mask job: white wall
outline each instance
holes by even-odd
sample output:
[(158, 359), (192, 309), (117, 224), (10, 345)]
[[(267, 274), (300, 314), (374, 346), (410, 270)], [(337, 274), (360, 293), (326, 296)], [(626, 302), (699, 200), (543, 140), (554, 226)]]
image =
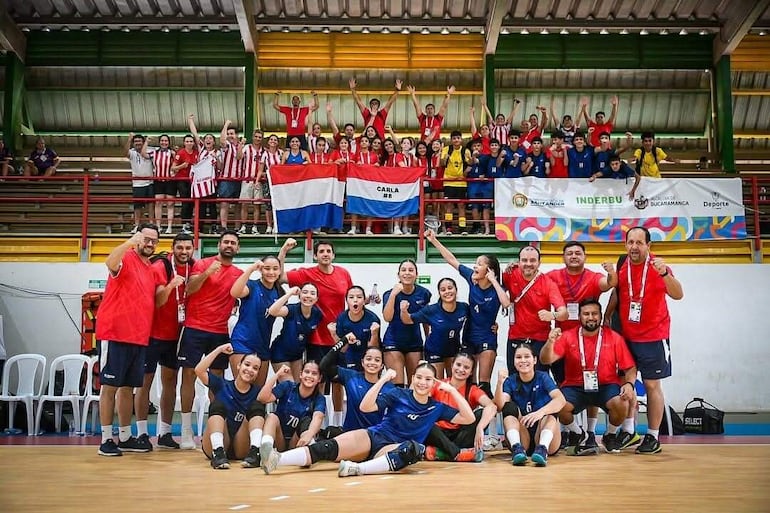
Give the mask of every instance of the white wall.
[[(672, 317), (672, 348), (673, 376), (664, 382), (667, 399), (677, 409), (681, 409), (694, 396), (704, 397), (725, 411), (770, 411), (770, 388), (766, 376), (770, 359), (770, 265), (673, 265), (673, 270), (684, 286), (685, 298), (681, 301), (668, 301)], [(43, 353), (50, 359), (67, 352), (79, 352), (80, 344), (79, 334), (66, 315), (64, 306), (80, 326), (80, 295), (85, 292), (91, 279), (106, 279), (106, 269), (103, 264), (80, 263), (74, 264), (1, 263), (0, 268), (0, 284), (62, 294), (64, 307), (56, 296), (37, 297), (0, 287), (0, 313), (3, 317), (5, 341), (8, 356), (24, 352)], [(368, 293), (373, 283), (377, 283), (381, 296), (396, 280), (396, 264), (352, 264), (344, 266), (351, 272), (354, 283), (362, 285)], [(468, 288), (451, 267), (441, 264), (422, 264), (419, 269), (422, 275), (431, 275), (431, 284), (426, 286), (434, 292), (438, 279), (449, 275), (457, 280), (462, 298)], [(500, 341), (506, 340), (507, 323), (500, 318)], [(499, 356), (504, 357), (504, 342)], [(557, 267), (544, 265), (543, 270)]]

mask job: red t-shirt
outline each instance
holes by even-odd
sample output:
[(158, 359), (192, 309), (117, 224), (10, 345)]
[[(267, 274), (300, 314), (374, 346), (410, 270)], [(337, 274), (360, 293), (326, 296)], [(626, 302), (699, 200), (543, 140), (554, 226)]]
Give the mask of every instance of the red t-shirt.
[[(490, 145), (491, 137), (489, 136), (482, 136), (478, 131), (472, 132), (472, 139), (481, 139), (482, 148), (480, 153), (484, 155), (490, 155), (491, 153)], [(501, 145), (505, 143), (500, 142)]]
[(550, 147), (546, 149), (546, 155), (549, 160), (553, 157), (554, 159), (551, 165), (551, 172), (548, 178), (569, 178), (568, 169), (564, 162), (564, 156), (568, 148), (569, 147), (563, 145), (560, 151), (555, 151)]
[(197, 164), (198, 160), (198, 153), (195, 149), (192, 153), (188, 153), (184, 148), (177, 151), (174, 157), (173, 165), (178, 165), (184, 162), (188, 163), (187, 167), (177, 170), (175, 176), (181, 178), (190, 178), (190, 171), (193, 165)]
[[(623, 335), (627, 341), (636, 342), (654, 342), (670, 338), (670, 318), (666, 300), (666, 287), (664, 279), (654, 268), (651, 263), (632, 264), (627, 258), (618, 271), (618, 283), (617, 290), (619, 299), (618, 310)], [(640, 322), (629, 322), (629, 312), (631, 300), (642, 303)], [(643, 298), (640, 299), (643, 270), (646, 264), (648, 268)], [(629, 289), (627, 267), (631, 265), (631, 277), (633, 289), (633, 298), (629, 298)], [(672, 271), (667, 267), (668, 272), (673, 275)], [(650, 253), (650, 259), (655, 258)]]
[[(570, 275), (565, 267), (548, 272), (547, 275), (557, 286), (560, 293), (569, 310), (577, 311), (578, 304), (586, 299), (592, 298), (598, 300), (602, 292), (600, 286), (600, 282), (603, 277), (603, 274), (586, 269), (579, 275)], [(571, 318), (566, 321), (558, 322), (557, 320), (557, 325), (563, 332), (580, 326), (579, 317), (572, 318), (571, 314)], [(570, 306), (571, 303), (576, 306)]]
[[(384, 137), (385, 131), (385, 126), (388, 114), (388, 111), (385, 109), (379, 109), (375, 115), (374, 113), (374, 120), (372, 123), (372, 125), (376, 131), (379, 137)], [(362, 117), (364, 122), (364, 134), (365, 132), (365, 128), (369, 123), (370, 118), (373, 116), (369, 108), (365, 108), (362, 113)]]
[(440, 138), (441, 129), (444, 119), (440, 114), (436, 114), (430, 118), (423, 114), (418, 115), (420, 136), (420, 140), (424, 141), (428, 136), (432, 135), (431, 140), (435, 140)]
[(149, 262), (142, 259), (134, 249), (129, 249), (124, 255), (117, 276), (109, 272), (104, 297), (98, 309), (98, 321), (96, 325), (96, 336), (98, 340), (115, 341), (144, 346), (148, 346), (154, 311), (154, 296), (157, 284)]
[[(480, 399), (486, 395), (478, 386), (472, 384), (469, 392), (466, 390), (468, 383), (457, 389), (460, 394), (467, 399), (471, 409), (475, 409), (480, 406)], [(458, 409), (456, 401), (450, 392), (439, 390), (438, 387), (434, 387), (431, 393), (432, 398), (453, 408)], [(461, 426), (445, 420), (440, 420), (435, 423), (440, 428), (450, 430), (455, 430), (460, 428)], [(445, 378), (443, 382), (450, 382), (451, 378)]]
[[(545, 341), (550, 331), (550, 321), (546, 322), (539, 320), (538, 311), (543, 309), (551, 311), (551, 306), (556, 308), (565, 307), (564, 302), (555, 283), (547, 275), (539, 274), (535, 279), (534, 283), (514, 307), (515, 324), (509, 326), (508, 339), (531, 339), (537, 341)], [(517, 298), (529, 283), (522, 275), (520, 268), (516, 267), (513, 271), (503, 273), (503, 282), (512, 302)]]
[[(177, 291), (172, 291), (164, 305), (156, 309), (154, 315), (151, 333), (151, 338), (159, 340), (172, 342), (176, 343), (179, 337), (181, 326), (178, 321), (178, 304), (185, 302), (185, 283), (177, 287)], [(169, 282), (165, 264), (160, 261), (155, 261), (151, 267), (152, 271), (155, 275), (156, 279), (156, 283), (160, 286), (164, 286)], [(175, 267), (176, 274), (189, 279), (190, 270), (190, 266), (186, 265), (181, 267)], [(169, 255), (168, 259), (173, 262), (173, 256)]]
[[(235, 302), (234, 298), (230, 294), (230, 289), (243, 271), (234, 265), (223, 265), (220, 271), (209, 276), (198, 291), (187, 298), (187, 305), (185, 326), (212, 333), (228, 334), (228, 329), (227, 323)], [(199, 260), (195, 263), (191, 272), (191, 278), (204, 272), (217, 257), (213, 256)]]
[(309, 114), (309, 106), (300, 107), (280, 106), (279, 109), (280, 113), (284, 115), (286, 120), (286, 130), (287, 136), (303, 136), (307, 131), (307, 117)]
[(588, 126), (590, 128), (594, 128), (594, 130), (590, 136), (590, 145), (598, 148), (600, 145), (600, 134), (607, 131), (611, 136), (614, 126), (612, 123), (608, 123), (598, 124), (593, 121), (589, 121)]
[[(624, 381), (618, 376), (618, 369), (625, 370), (633, 367), (635, 363), (622, 337), (617, 333), (604, 326), (601, 330), (602, 339), (597, 372), (599, 385), (614, 384), (620, 384)], [(583, 386), (583, 368), (581, 362), (579, 346), (578, 328), (564, 332), (554, 344), (554, 353), (564, 358), (565, 365), (565, 379), (559, 386)], [(594, 370), (594, 364), (598, 335), (590, 336), (584, 336), (584, 343), (586, 370)]]
[(310, 343), (322, 346), (333, 346), (335, 342), (326, 326), (331, 322), (335, 322), (340, 313), (345, 309), (345, 298), (347, 291), (353, 284), (352, 280), (348, 271), (340, 266), (334, 265), (331, 274), (323, 273), (318, 266), (309, 268), (299, 268), (287, 272), (287, 278), (290, 286), (300, 286), (309, 282), (314, 284), (318, 290), (318, 300), (317, 305), (323, 314), (321, 326), (311, 334)]

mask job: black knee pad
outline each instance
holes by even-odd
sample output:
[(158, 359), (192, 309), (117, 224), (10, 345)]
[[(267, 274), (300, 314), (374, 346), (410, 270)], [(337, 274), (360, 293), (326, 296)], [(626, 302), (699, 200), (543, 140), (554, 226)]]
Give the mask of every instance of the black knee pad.
[(480, 382), (478, 386), (488, 397), (493, 398), (493, 395), (490, 382)]
[(513, 400), (505, 403), (502, 409), (502, 414), (504, 418), (508, 416), (512, 416), (516, 418), (520, 417), (520, 410), (517, 404)]
[(424, 454), (425, 448), (424, 446), (413, 441), (408, 441), (402, 443), (395, 449), (387, 453), (386, 456), (388, 460), (390, 469), (393, 471), (397, 471), (402, 469), (409, 465), (416, 463), (421, 460)]
[(264, 419), (266, 415), (266, 410), (265, 405), (255, 400), (249, 406), (246, 412), (246, 417), (248, 421), (255, 417), (261, 417)]
[(210, 403), (209, 408), (209, 414), (208, 412), (209, 417), (215, 416), (219, 416), (224, 418), (228, 418), (228, 412), (227, 408), (223, 402), (216, 400), (214, 402)]
[(339, 450), (338, 443), (334, 438), (330, 440), (322, 440), (308, 446), (312, 463), (323, 460), (324, 461), (334, 461), (337, 459)]

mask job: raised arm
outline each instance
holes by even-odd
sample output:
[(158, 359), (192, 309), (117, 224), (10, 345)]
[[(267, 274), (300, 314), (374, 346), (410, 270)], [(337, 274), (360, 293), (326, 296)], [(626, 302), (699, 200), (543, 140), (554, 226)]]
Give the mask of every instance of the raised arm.
[(407, 89), (410, 95), (411, 100), (414, 107), (417, 118), (424, 114), (422, 108), (419, 103), (416, 96), (416, 90), (414, 86), (408, 84)]
[(424, 232), (425, 237), (440, 253), (443, 259), (451, 266), (455, 269), (459, 269), (460, 263), (459, 261), (450, 250), (443, 245), (438, 239), (434, 231), (429, 229)]
[[(512, 110), (511, 111), (509, 115), (506, 119), (506, 124), (511, 124), (521, 104), (520, 100), (514, 97)], [(500, 144), (503, 144), (502, 140)]]
[(208, 371), (209, 369), (219, 355), (223, 353), (229, 355), (233, 353), (233, 349), (231, 343), (227, 343), (217, 347), (216, 349), (205, 356), (196, 366), (194, 370), (196, 375), (205, 386), (209, 386)]
[(654, 268), (663, 278), (666, 288), (666, 292), (668, 296), (675, 300), (681, 300), (684, 295), (682, 285), (670, 272), (663, 259), (659, 257), (656, 257), (652, 259), (651, 263)]
[(318, 110), (320, 106), (318, 99), (318, 93), (315, 91), (311, 91), (311, 101), (309, 105), (309, 113), (312, 113)]
[(390, 322), (393, 320), (394, 315), (396, 312), (396, 301), (398, 294), (403, 291), (403, 286), (400, 282), (394, 285), (388, 298), (383, 307), (383, 317), (385, 321)]
[(485, 101), (482, 101), (482, 108), (483, 112), (487, 115), (490, 126), (495, 124), (495, 118), (490, 111)]
[(544, 106), (538, 106), (537, 109), (541, 114), (541, 118), (540, 122), (539, 129), (542, 133), (548, 121), (548, 117), (547, 110)]
[(494, 395), (494, 402), (496, 407), (498, 411), (501, 411), (506, 403), (510, 401), (510, 395), (504, 392), (503, 391), (505, 381), (509, 375), (507, 369), (501, 368), (498, 373), (498, 377)]
[(275, 91), (272, 106), (275, 110), (280, 112), (279, 98), (281, 93), (280, 91)]
[(227, 132), (229, 128), (232, 123), (232, 121), (228, 119), (224, 123), (224, 124), (220, 133), (220, 146), (223, 148), (227, 146)]
[(553, 347), (555, 342), (561, 337), (562, 333), (561, 328), (553, 328), (550, 332), (548, 338), (539, 355), (539, 361), (545, 365), (549, 365), (559, 360), (562, 357), (555, 353)]
[(612, 97), (611, 101), (611, 105), (612, 105), (610, 117), (608, 121), (608, 123), (614, 125), (616, 120), (618, 106), (618, 102), (619, 102), (618, 98), (616, 95)]
[(221, 261), (215, 258), (206, 270), (199, 274), (195, 274), (191, 275), (186, 287), (186, 294), (189, 296), (198, 292), (206, 280), (212, 275), (220, 271), (222, 266)]
[(296, 286), (290, 288), (286, 293), (277, 300), (268, 308), (267, 312), (270, 316), (277, 317), (286, 317), (289, 312), (287, 305), (287, 303), (292, 296), (299, 296), (300, 288)]
[(378, 409), (376, 401), (379, 394), (384, 384), (392, 380), (396, 375), (396, 371), (392, 369), (387, 369), (382, 374), (378, 380), (366, 393), (362, 399), (358, 409), (364, 413), (369, 413), (377, 411)]
[[(278, 259), (281, 265), (281, 275), (279, 280), (282, 282), (288, 282), (285, 269), (285, 262), (287, 253), (297, 246), (297, 242), (295, 238), (289, 237), (284, 242), (278, 253)], [(289, 152), (285, 152), (284, 155), (287, 153)]]
[(155, 299), (155, 304), (156, 308), (159, 308), (166, 304), (170, 295), (172, 291), (185, 282), (185, 278), (179, 275), (175, 275), (170, 281), (167, 285), (160, 285), (156, 288)]
[(263, 264), (261, 260), (257, 260), (248, 267), (237, 279), (233, 284), (230, 290), (230, 295), (235, 299), (242, 298), (249, 295), (250, 291), (247, 283), (250, 277), (253, 272), (261, 271)]
[(267, 381), (260, 391), (257, 397), (258, 401), (264, 404), (267, 404), (275, 402), (277, 398), (273, 393), (273, 390), (277, 382), (283, 378), (291, 378), (291, 371), (290, 367), (286, 365), (282, 365)]
[(447, 86), (447, 91), (443, 101), (439, 108), (438, 113), (442, 118), (444, 117), (448, 108), (449, 103), (451, 96), (456, 90), (454, 85)]
[(363, 114), (366, 109), (365, 105), (361, 99), (356, 89), (357, 85), (356, 79), (354, 77), (349, 79), (349, 85), (353, 98), (361, 113)]
[(150, 155), (148, 152), (148, 147), (151, 140), (151, 136), (145, 136), (143, 144), (140, 153), (143, 159), (150, 159)]
[(327, 119), (327, 123), (330, 127), (335, 138), (338, 134), (339, 136), (340, 131), (333, 115), (333, 108), (331, 103), (327, 102), (326, 107)]
[(471, 121), (470, 127), (471, 133), (472, 135), (477, 133), (478, 132), (476, 119), (475, 118), (475, 106), (471, 104), (470, 111), (470, 123)]
[(142, 240), (144, 236), (141, 232), (137, 232), (137, 233), (113, 249), (108, 256), (105, 262), (108, 269), (113, 276), (117, 275), (121, 267), (123, 258), (126, 252), (135, 248)]
[(588, 98), (584, 96), (581, 100), (580, 113), (579, 118), (581, 115), (585, 122), (586, 126), (587, 127), (588, 127), (590, 123), (590, 119), (588, 115)]
[(551, 120), (549, 120), (553, 123), (554, 127), (554, 131), (556, 129), (558, 121), (560, 118), (556, 115), (554, 106), (555, 102), (554, 98), (552, 96), (550, 103), (550, 110)]
[(395, 84), (395, 90), (386, 103), (382, 110), (389, 111), (392, 106), (395, 102), (401, 90), (403, 83), (403, 81), (399, 79), (396, 79)]
[(126, 158), (130, 159), (130, 151), (133, 145), (133, 140), (134, 134), (135, 133), (131, 132), (128, 135), (128, 139), (126, 144), (125, 149)]
[(441, 380), (438, 384), (438, 389), (447, 392), (451, 395), (457, 405), (458, 413), (452, 418), (451, 422), (457, 424), (467, 425), (475, 422), (475, 417), (473, 411), (464, 396), (453, 386), (449, 383)]
[(200, 145), (200, 140), (198, 132), (194, 120), (195, 117), (193, 113), (189, 114), (187, 119), (188, 121), (188, 127), (192, 136), (193, 136), (194, 141), (196, 149)]
[(410, 313), (408, 312), (409, 302), (405, 300), (401, 300), (399, 304), (399, 311), (400, 319), (404, 325), (408, 325), (415, 324), (413, 320)]

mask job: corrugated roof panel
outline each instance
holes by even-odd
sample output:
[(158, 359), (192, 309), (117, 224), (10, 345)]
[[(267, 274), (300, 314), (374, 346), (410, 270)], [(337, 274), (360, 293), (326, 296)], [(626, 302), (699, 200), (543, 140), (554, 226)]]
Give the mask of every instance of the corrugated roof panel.
[(770, 96), (738, 96), (733, 98), (733, 114), (734, 132), (736, 133), (757, 131), (766, 133), (770, 131)]
[(570, 89), (578, 88), (583, 89), (600, 88), (615, 89), (627, 88), (646, 89), (652, 88), (669, 89), (709, 89), (709, 75), (699, 70), (646, 70), (615, 69), (611, 70), (593, 69), (565, 70), (551, 69), (547, 70), (531, 69), (506, 69), (495, 71), (495, 82), (497, 88)]
[[(302, 85), (302, 89), (297, 90), (309, 92), (314, 89), (349, 90), (349, 78), (356, 77), (358, 84), (358, 90), (363, 94), (367, 91), (375, 90), (382, 91), (393, 91), (396, 79), (403, 79), (404, 83), (413, 85), (419, 90), (444, 90), (449, 84), (454, 84), (458, 90), (471, 90), (480, 92), (483, 86), (483, 75), (477, 71), (454, 70), (449, 71), (429, 69), (415, 70), (364, 69), (358, 70), (326, 70), (291, 68), (260, 69), (258, 82), (261, 89), (281, 89), (288, 93), (287, 84)], [(403, 94), (407, 95), (405, 86)]]
[(26, 69), (26, 83), (28, 88), (45, 87), (86, 88), (92, 87), (139, 88), (156, 87), (215, 88), (244, 87), (244, 72), (242, 68), (224, 67), (220, 68), (208, 67), (45, 67), (31, 67)]

